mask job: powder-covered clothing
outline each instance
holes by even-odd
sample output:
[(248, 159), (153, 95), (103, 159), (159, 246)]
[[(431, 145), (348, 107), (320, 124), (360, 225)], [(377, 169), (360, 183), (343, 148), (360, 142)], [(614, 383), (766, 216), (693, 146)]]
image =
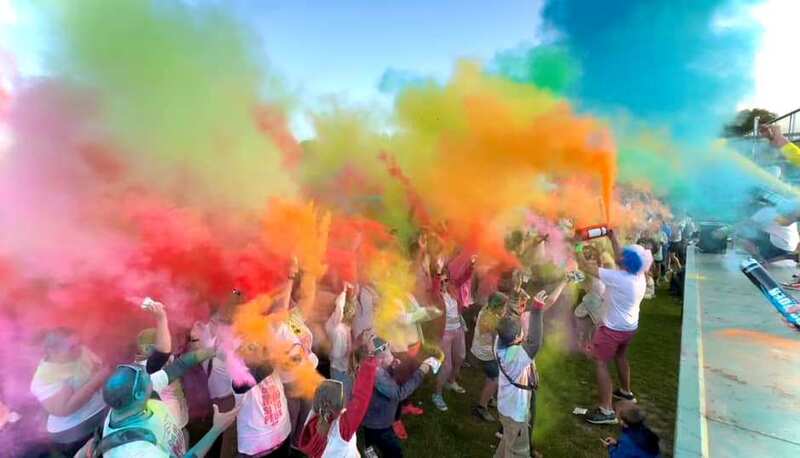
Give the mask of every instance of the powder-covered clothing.
[(241, 399), (239, 411), (237, 417), (237, 435), (239, 452), (248, 455), (253, 455), (276, 448), (284, 442), (291, 432), (291, 424), (286, 397), (281, 379), (277, 372), (273, 372), (247, 391)]
[[(156, 438), (156, 445), (152, 444), (146, 441), (137, 441), (115, 447), (103, 455), (108, 458), (175, 457), (181, 457), (187, 452), (187, 446), (182, 429), (177, 423), (167, 404), (161, 401), (151, 399), (147, 401), (146, 410), (142, 414), (117, 424), (111, 422), (112, 415), (107, 416), (103, 430), (103, 438), (119, 430), (134, 428), (143, 428), (152, 432)], [(150, 375), (154, 391), (161, 392), (169, 385), (169, 379), (167, 373), (162, 370)]]
[(484, 306), (479, 313), (476, 322), (476, 327), (471, 347), (471, 352), (475, 357), (481, 361), (490, 361), (494, 360), (493, 348), (496, 335), (496, 327), (500, 318), (499, 314), (492, 311), (488, 306)]
[[(306, 326), (299, 309), (296, 308), (290, 312), (287, 320), (279, 325), (276, 333), (277, 337), (290, 344), (291, 352), (299, 352), (300, 358), (309, 362), (315, 369), (319, 361), (312, 348), (313, 342), (313, 335), (309, 328)], [(296, 382), (296, 375), (290, 371), (282, 371), (280, 375), (284, 383), (290, 384)]]
[(331, 342), (331, 348), (329, 356), (331, 368), (347, 374), (350, 370), (350, 363), (349, 359), (352, 345), (351, 340), (351, 327), (342, 321), (344, 307), (346, 303), (346, 293), (342, 292), (336, 298), (333, 312), (325, 324), (325, 330)]
[(542, 343), (543, 313), (540, 307), (530, 311), (530, 316), (527, 334), (522, 344), (517, 344), (506, 347), (499, 346), (499, 339), (495, 350), (500, 371), (498, 382), (498, 412), (516, 422), (528, 422), (531, 412), (531, 391), (514, 385), (528, 386), (535, 375), (534, 359)]
[[(517, 422), (527, 422), (530, 415), (530, 407), (531, 391), (518, 388), (512, 385), (508, 378), (501, 372), (499, 380), (497, 407), (501, 414), (512, 419)], [(520, 344), (509, 347), (497, 350), (498, 361), (507, 375), (516, 383), (522, 385), (527, 385), (531, 379), (533, 360)]]
[(418, 368), (413, 374), (410, 379), (401, 385), (397, 383), (390, 372), (383, 368), (378, 368), (375, 387), (368, 411), (363, 421), (363, 426), (372, 429), (379, 429), (390, 428), (395, 419), (395, 415), (400, 402), (408, 398), (419, 387), (423, 380), (423, 374)]
[(610, 329), (618, 331), (635, 331), (638, 327), (640, 305), (645, 295), (647, 285), (644, 273), (634, 274), (621, 270), (599, 268), (599, 278), (606, 286), (604, 299), (607, 304), (607, 311), (603, 320), (603, 324)]
[(355, 381), (352, 400), (348, 402), (346, 407), (331, 425), (327, 434), (323, 436), (318, 432), (319, 418), (315, 412), (311, 412), (302, 432), (299, 443), (299, 450), (313, 458), (359, 458), (359, 454), (356, 441), (356, 433), (368, 410), (373, 393), (377, 371), (377, 364), (375, 358), (368, 358), (361, 365)]
[(445, 325), (445, 331), (454, 331), (459, 329), (462, 327), (461, 318), (457, 301), (453, 296), (448, 293), (442, 293), (445, 306), (445, 316), (446, 320)]
[[(177, 424), (181, 428), (187, 427), (189, 420), (189, 411), (181, 380), (174, 380), (171, 384), (165, 385), (153, 385), (153, 389), (158, 395), (160, 400), (166, 404), (173, 416)], [(146, 359), (134, 362), (138, 365), (145, 367), (148, 365)], [(151, 374), (152, 381), (154, 374)]]
[[(35, 371), (30, 387), (31, 392), (41, 403), (56, 395), (65, 388), (70, 388), (74, 391), (79, 389), (87, 383), (93, 375), (92, 371), (101, 364), (99, 358), (86, 348), (82, 347), (80, 356), (75, 361), (64, 363), (55, 363), (42, 360)], [(49, 414), (47, 421), (47, 431), (52, 434), (66, 431), (73, 428), (90, 419), (106, 407), (102, 397), (102, 390), (98, 390), (88, 401), (73, 413), (63, 416)]]

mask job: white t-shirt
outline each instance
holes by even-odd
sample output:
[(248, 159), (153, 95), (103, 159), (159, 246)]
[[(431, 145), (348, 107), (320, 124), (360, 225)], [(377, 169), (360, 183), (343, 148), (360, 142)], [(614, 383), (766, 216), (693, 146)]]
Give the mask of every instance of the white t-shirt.
[(282, 382), (278, 374), (274, 372), (248, 391), (242, 396), (240, 409), (237, 416), (237, 426), (238, 448), (240, 453), (252, 455), (267, 451), (281, 445), (291, 432), (291, 425), (287, 403)]
[(761, 229), (769, 234), (770, 240), (774, 246), (785, 251), (793, 252), (800, 243), (800, 234), (798, 234), (798, 227), (796, 221), (787, 226), (781, 226), (775, 221), (780, 215), (775, 207), (767, 207), (760, 210), (753, 215), (751, 219), (759, 225)]
[(599, 277), (606, 287), (604, 299), (607, 307), (603, 324), (610, 329), (618, 331), (635, 331), (638, 327), (640, 305), (645, 295), (647, 285), (644, 272), (636, 275), (620, 270), (599, 268)]
[(211, 399), (215, 399), (224, 398), (233, 394), (232, 383), (232, 379), (228, 371), (224, 357), (224, 352), (221, 352), (212, 359), (202, 363), (203, 368), (208, 373), (209, 363), (211, 367), (208, 379), (208, 385), (209, 395)]
[[(150, 375), (151, 380), (153, 383), (153, 389), (159, 396), (160, 400), (167, 405), (177, 424), (181, 428), (187, 427), (189, 421), (188, 406), (180, 380), (176, 380), (171, 384), (162, 383), (159, 379), (158, 385), (153, 377), (162, 372), (166, 376), (166, 372), (162, 370)], [(136, 364), (146, 368), (146, 360), (142, 361), (137, 361)], [(170, 357), (170, 362), (174, 359)]]
[[(186, 455), (187, 447), (184, 434), (181, 429), (176, 423), (167, 405), (159, 400), (147, 400), (146, 415), (132, 422), (126, 422), (122, 428), (112, 428), (110, 424), (111, 414), (105, 419), (103, 434), (104, 438), (117, 430), (136, 427), (146, 429), (154, 433), (156, 440), (155, 445), (145, 441), (131, 442), (112, 449), (103, 455), (107, 458), (179, 457)], [(155, 390), (156, 384), (161, 388), (166, 386), (166, 373), (160, 371), (150, 375)]]
[[(87, 349), (83, 348), (81, 355), (77, 361), (66, 363), (56, 363), (45, 361), (40, 362), (35, 373), (30, 386), (31, 393), (41, 402), (43, 402), (59, 393), (63, 389), (69, 387), (77, 391), (91, 379), (91, 369), (99, 361), (96, 356)], [(75, 427), (97, 414), (106, 407), (102, 397), (102, 390), (98, 390), (78, 410), (67, 416), (48, 415), (47, 424), (47, 432), (52, 433), (63, 432)]]
[[(517, 422), (528, 422), (530, 414), (531, 391), (518, 388), (510, 383), (502, 371), (499, 376), (498, 395), (498, 411), (503, 415), (511, 418)], [(498, 362), (508, 376), (520, 385), (527, 386), (530, 381), (532, 360), (522, 346), (514, 345), (503, 349), (497, 349)]]
[[(340, 423), (341, 413), (330, 426), (328, 434), (326, 447), (321, 456), (323, 458), (360, 458), (360, 454), (357, 445), (357, 435), (354, 433), (349, 441), (345, 441), (340, 434)], [(306, 424), (316, 413), (312, 410), (306, 420)]]
[(459, 329), (461, 326), (461, 318), (458, 309), (458, 302), (452, 295), (444, 291), (442, 294), (446, 310), (445, 309), (446, 317), (445, 330), (450, 331)]

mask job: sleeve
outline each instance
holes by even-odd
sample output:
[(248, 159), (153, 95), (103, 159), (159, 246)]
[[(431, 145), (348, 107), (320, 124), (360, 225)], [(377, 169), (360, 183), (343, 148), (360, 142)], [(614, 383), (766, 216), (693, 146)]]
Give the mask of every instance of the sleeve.
[(616, 286), (618, 282), (618, 278), (619, 272), (613, 269), (599, 268), (598, 273), (599, 279), (607, 286)]
[(348, 402), (346, 410), (341, 416), (339, 424), (340, 434), (343, 440), (349, 441), (357, 431), (367, 412), (373, 394), (377, 370), (377, 363), (374, 357), (366, 360), (361, 365), (354, 384), (352, 395), (352, 399)]
[(147, 359), (146, 364), (146, 369), (148, 374), (152, 374), (162, 369), (166, 365), (169, 360), (171, 353), (166, 353), (155, 350)]
[(159, 393), (169, 385), (169, 376), (165, 370), (160, 370), (156, 372), (149, 375), (152, 385), (153, 391)]
[(199, 350), (184, 354), (171, 363), (165, 366), (163, 370), (167, 375), (170, 383), (181, 378), (187, 372), (193, 367), (214, 356), (213, 352), (205, 350)]
[(785, 158), (791, 162), (794, 166), (800, 166), (800, 147), (791, 142), (789, 142), (780, 149)]
[(43, 383), (39, 377), (34, 376), (30, 388), (31, 392), (38, 401), (42, 402), (58, 394), (65, 386), (65, 381), (61, 380), (53, 383)]
[(325, 324), (325, 329), (329, 336), (334, 333), (337, 326), (341, 323), (343, 316), (343, 311), (346, 300), (346, 293), (347, 292), (343, 291), (336, 297), (335, 302), (335, 306), (333, 311), (331, 315), (328, 319)]
[(380, 394), (392, 400), (401, 401), (409, 397), (419, 386), (422, 382), (423, 378), (423, 373), (417, 370), (411, 378), (407, 382), (402, 385), (398, 385), (392, 377), (385, 371), (379, 371), (375, 386)]

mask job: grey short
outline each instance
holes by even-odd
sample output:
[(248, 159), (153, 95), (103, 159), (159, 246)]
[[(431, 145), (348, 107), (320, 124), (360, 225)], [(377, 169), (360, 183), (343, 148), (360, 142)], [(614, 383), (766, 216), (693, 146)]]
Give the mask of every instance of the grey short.
[(494, 380), (499, 377), (499, 368), (496, 360), (490, 360), (488, 361), (480, 361), (481, 368), (482, 368), (487, 378)]

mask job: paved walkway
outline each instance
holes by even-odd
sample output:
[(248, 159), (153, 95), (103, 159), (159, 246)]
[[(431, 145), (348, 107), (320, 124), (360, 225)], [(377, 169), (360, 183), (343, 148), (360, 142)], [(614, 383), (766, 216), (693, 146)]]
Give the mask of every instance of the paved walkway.
[[(687, 262), (675, 452), (675, 457), (800, 457), (800, 332), (788, 327), (773, 306), (739, 270), (742, 254), (730, 253), (723, 255), (696, 254), (690, 246)], [(778, 281), (787, 281), (796, 269), (780, 267), (769, 269)]]

